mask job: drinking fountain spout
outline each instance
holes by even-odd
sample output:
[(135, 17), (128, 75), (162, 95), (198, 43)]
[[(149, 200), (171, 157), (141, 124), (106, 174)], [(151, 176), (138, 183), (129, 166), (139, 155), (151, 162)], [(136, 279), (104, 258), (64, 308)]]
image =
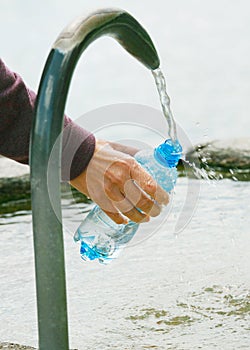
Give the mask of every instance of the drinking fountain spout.
[[(77, 19), (64, 29), (55, 42), (48, 57), (42, 76), (39, 88), (35, 111), (30, 147), (32, 210), (35, 257), (39, 338), (39, 350), (68, 350), (68, 335), (65, 272), (60, 197), (60, 179), (61, 145), (55, 151), (53, 147), (63, 128), (63, 120), (65, 105), (70, 83), (74, 69), (83, 51), (95, 40), (101, 36), (106, 35), (113, 37), (132, 55), (151, 70), (157, 69), (160, 63), (156, 50), (149, 36), (143, 27), (127, 12), (118, 9), (104, 9), (96, 12), (87, 17)], [(54, 175), (47, 178), (49, 160), (53, 148), (54, 161), (50, 166), (50, 172)], [(53, 189), (54, 202), (52, 206), (49, 190)], [(48, 187), (48, 181), (52, 182)]]

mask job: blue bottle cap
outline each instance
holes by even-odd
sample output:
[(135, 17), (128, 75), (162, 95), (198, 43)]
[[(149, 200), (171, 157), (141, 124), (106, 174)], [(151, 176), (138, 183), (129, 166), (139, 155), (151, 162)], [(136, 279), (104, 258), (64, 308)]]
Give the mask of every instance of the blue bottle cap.
[(161, 144), (154, 150), (154, 156), (157, 161), (162, 165), (166, 167), (172, 168), (177, 166), (178, 162), (182, 155), (182, 148), (178, 140), (172, 141), (174, 140), (168, 139), (163, 143)]

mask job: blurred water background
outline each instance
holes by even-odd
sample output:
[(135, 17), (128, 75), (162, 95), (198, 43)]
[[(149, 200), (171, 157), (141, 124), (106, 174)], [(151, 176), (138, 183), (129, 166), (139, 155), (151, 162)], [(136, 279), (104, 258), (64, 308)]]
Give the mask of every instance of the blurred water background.
[[(167, 222), (159, 228), (157, 234), (149, 236), (153, 226), (144, 225), (140, 232), (149, 238), (126, 250), (118, 260), (105, 268), (95, 264), (85, 264), (79, 259), (78, 246), (73, 243), (70, 233), (82, 219), (78, 212), (88, 210), (88, 206), (67, 199), (63, 200), (69, 317), (71, 346), (79, 349), (180, 349), (249, 349), (249, 308), (250, 302), (249, 253), (249, 183), (225, 180), (216, 183), (192, 180), (180, 178)], [(11, 69), (21, 74), (25, 81), (32, 89), (37, 90), (43, 67), (52, 44), (62, 29), (75, 17), (101, 7), (121, 7), (132, 13), (149, 32), (158, 50), (166, 78), (173, 111), (177, 121), (193, 143), (233, 137), (249, 137), (250, 48), (249, 43), (250, 24), (249, 19), (250, 5), (247, 0), (230, 1), (222, 0), (201, 1), (195, 0), (140, 2), (120, 0), (106, 2), (73, 0), (68, 2), (53, 0), (40, 2), (12, 0), (1, 0), (0, 22), (1, 38), (1, 56)], [(67, 106), (67, 113), (74, 119), (87, 112), (102, 106), (117, 103), (135, 103), (160, 109), (159, 101), (152, 77), (145, 68), (122, 50), (119, 45), (109, 38), (101, 38), (89, 47), (79, 63), (74, 75)], [(30, 209), (8, 213), (3, 210), (0, 219), (0, 241), (2, 249), (0, 271), (1, 280), (0, 305), (0, 341), (10, 341), (37, 346), (37, 334), (31, 217)], [(173, 234), (176, 222), (182, 211), (187, 190), (194, 183), (195, 188), (201, 186), (196, 212), (189, 224), (178, 236)]]

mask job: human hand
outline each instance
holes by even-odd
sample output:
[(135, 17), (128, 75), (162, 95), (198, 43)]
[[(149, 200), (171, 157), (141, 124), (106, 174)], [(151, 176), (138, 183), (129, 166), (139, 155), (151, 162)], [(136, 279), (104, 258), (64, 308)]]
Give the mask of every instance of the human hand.
[(97, 140), (94, 154), (87, 167), (78, 177), (70, 181), (72, 186), (89, 197), (113, 220), (118, 224), (126, 224), (129, 219), (138, 223), (149, 221), (150, 216), (154, 217), (160, 214), (161, 209), (161, 205), (166, 205), (169, 201), (168, 193), (163, 190), (156, 182), (136, 161), (132, 156), (137, 152), (137, 149), (115, 143), (105, 141)]

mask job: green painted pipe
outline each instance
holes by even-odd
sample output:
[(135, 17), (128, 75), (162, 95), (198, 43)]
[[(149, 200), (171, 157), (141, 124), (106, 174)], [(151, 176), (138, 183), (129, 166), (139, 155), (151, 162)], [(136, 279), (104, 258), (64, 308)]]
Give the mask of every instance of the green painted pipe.
[[(99, 37), (105, 35), (112, 36), (131, 54), (144, 64), (148, 69), (155, 69), (159, 67), (159, 59), (154, 46), (148, 34), (132, 16), (123, 10), (105, 9), (96, 12), (85, 18), (79, 18), (69, 25), (59, 36), (52, 48), (46, 63), (40, 83), (36, 106), (31, 139), (30, 155), (31, 175), (32, 207), (36, 276), (39, 340), (39, 350), (68, 350), (68, 333), (64, 253), (62, 228), (60, 194), (60, 180), (61, 146), (58, 146), (55, 152), (57, 160), (52, 163), (52, 175), (48, 180), (48, 164), (52, 149), (63, 128), (63, 119), (66, 100), (70, 83), (74, 69), (82, 53), (88, 46), (92, 42)], [(53, 196), (53, 206), (50, 200)]]

